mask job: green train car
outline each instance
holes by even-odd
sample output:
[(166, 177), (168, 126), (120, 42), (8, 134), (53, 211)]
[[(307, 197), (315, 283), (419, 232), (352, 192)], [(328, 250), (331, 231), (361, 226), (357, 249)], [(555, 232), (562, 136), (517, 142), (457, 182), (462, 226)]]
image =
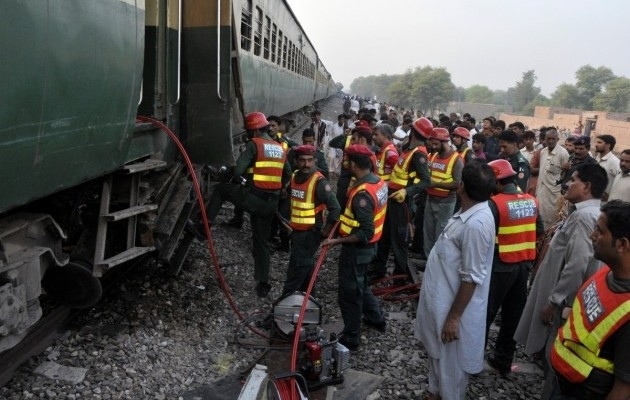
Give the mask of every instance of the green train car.
[(179, 270), (192, 240), (183, 227), (195, 205), (189, 173), (169, 135), (151, 124), (138, 122), (137, 115), (150, 117), (167, 125), (182, 142), (195, 166), (232, 164), (243, 135), (242, 123), (245, 113), (257, 111), (291, 118), (298, 110), (337, 93), (336, 86), (286, 1), (278, 0), (9, 0), (3, 4), (3, 33), (0, 37), (0, 48), (3, 52), (0, 118), (0, 258), (0, 352), (15, 346), (42, 315), (39, 298), (43, 294), (72, 307), (91, 307), (101, 296), (100, 278), (116, 266), (145, 255), (154, 255), (175, 271)]

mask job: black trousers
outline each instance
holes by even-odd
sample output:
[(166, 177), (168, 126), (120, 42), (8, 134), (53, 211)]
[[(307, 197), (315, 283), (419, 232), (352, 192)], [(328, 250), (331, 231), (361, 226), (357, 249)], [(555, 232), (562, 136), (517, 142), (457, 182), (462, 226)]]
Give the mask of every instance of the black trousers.
[(488, 331), (498, 312), (501, 308), (501, 326), (495, 343), (494, 354), (495, 361), (502, 367), (509, 368), (512, 362), (516, 346), (513, 336), (520, 320), (527, 298), (527, 284), (531, 265), (530, 261), (512, 264), (498, 264), (495, 260), (491, 277), (488, 302), (486, 332), (486, 344), (488, 337)]

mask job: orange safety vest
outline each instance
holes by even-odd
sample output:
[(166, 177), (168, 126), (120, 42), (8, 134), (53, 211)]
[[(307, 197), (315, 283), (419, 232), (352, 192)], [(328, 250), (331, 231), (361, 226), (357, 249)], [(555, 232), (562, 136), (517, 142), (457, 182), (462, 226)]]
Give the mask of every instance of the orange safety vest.
[(389, 142), (383, 149), (382, 148), (379, 154), (378, 153), (379, 159), (377, 164), (378, 166), (378, 174), (381, 178), (381, 179), (385, 181), (389, 181), (391, 172), (389, 174), (385, 171), (387, 155), (388, 152), (392, 151), (398, 154), (397, 150), (393, 143)]
[(291, 199), (290, 203), (291, 211), (290, 225), (293, 230), (304, 231), (311, 229), (316, 224), (316, 216), (322, 212), (326, 207), (325, 203), (315, 204), (315, 195), (317, 183), (324, 177), (319, 171), (315, 171), (305, 182), (299, 183), (295, 181), (296, 172), (294, 173), (291, 182)]
[(348, 194), (348, 199), (347, 204), (343, 213), (340, 217), (340, 223), (339, 232), (341, 236), (349, 236), (353, 229), (360, 226), (359, 222), (355, 220), (352, 210), (352, 200), (355, 195), (362, 191), (366, 191), (371, 197), (375, 205), (374, 214), (374, 234), (369, 243), (376, 243), (381, 237), (384, 224), (387, 206), (388, 190), (386, 183), (382, 180), (376, 183), (362, 183), (349, 189)]
[(563, 327), (559, 329), (551, 353), (551, 363), (554, 369), (570, 382), (577, 383), (585, 381), (594, 367), (612, 375), (614, 370), (614, 361), (599, 357), (602, 347), (608, 338), (621, 327), (630, 321), (630, 293), (616, 293), (610, 290), (606, 281), (607, 275), (610, 271), (609, 267), (604, 266), (582, 285), (574, 301), (571, 313)]
[(498, 232), (495, 242), (498, 247), (499, 259), (505, 263), (515, 263), (534, 260), (536, 255), (536, 219), (538, 212), (538, 204), (537, 199), (530, 195), (521, 193), (510, 194), (500, 193), (491, 198), (498, 208), (499, 220)]
[(348, 135), (346, 138), (344, 146), (341, 166), (345, 169), (349, 169), (349, 160), (347, 155), (345, 151), (345, 149), (351, 145), (352, 136)]
[[(444, 159), (438, 158), (439, 154), (438, 152), (432, 154), (429, 160), (429, 167), (431, 174), (431, 181), (444, 182), (448, 183), (453, 182), (452, 170), (458, 158), (459, 154), (454, 151), (451, 155)], [(439, 188), (427, 188), (426, 192), (430, 195), (438, 197), (448, 197), (450, 190)]]
[(286, 152), (281, 145), (274, 140), (264, 139), (259, 137), (255, 137), (251, 139), (256, 146), (257, 152), (257, 158), (253, 166), (246, 171), (251, 174), (254, 187), (267, 190), (278, 190), (282, 188), (282, 184), (281, 180), (285, 161), (286, 161)]
[(405, 188), (411, 184), (416, 184), (420, 181), (415, 170), (410, 170), (411, 161), (416, 151), (424, 151), (425, 155), (427, 150), (423, 150), (424, 146), (418, 146), (410, 150), (404, 151), (399, 158), (397, 163), (393, 168), (388, 185), (389, 189), (397, 190)]

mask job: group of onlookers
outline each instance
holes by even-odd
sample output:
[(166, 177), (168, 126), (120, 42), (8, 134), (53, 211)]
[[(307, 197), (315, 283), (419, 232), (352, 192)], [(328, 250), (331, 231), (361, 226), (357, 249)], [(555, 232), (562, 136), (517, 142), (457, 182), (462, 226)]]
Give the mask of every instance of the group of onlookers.
[[(269, 238), (274, 219), (281, 219), (292, 229), (288, 271), (282, 295), (305, 290), (311, 280), (317, 247), (340, 245), (338, 301), (345, 326), (339, 341), (353, 351), (360, 347), (362, 324), (386, 332), (386, 321), (368, 283), (388, 274), (389, 256), (393, 253), (393, 274), (409, 274), (409, 255), (424, 260), (424, 273), (414, 330), (430, 356), (428, 399), (465, 399), (468, 376), (481, 371), (484, 359), (501, 374), (510, 374), (517, 343), (542, 360), (547, 374), (542, 398), (630, 398), (630, 345), (630, 302), (630, 149), (614, 155), (615, 138), (609, 135), (596, 136), (594, 149), (588, 136), (569, 137), (561, 146), (557, 129), (552, 127), (531, 131), (518, 121), (507, 126), (504, 121), (484, 118), (479, 127), (472, 115), (442, 115), (433, 120), (378, 103), (357, 109), (351, 98), (335, 123), (323, 120), (319, 111), (312, 112), (312, 125), (303, 132), (302, 145), (288, 141), (274, 122), (275, 118), (252, 112), (245, 120), (250, 138), (232, 173), (246, 177), (246, 184), (223, 183), (211, 198), (208, 215), (214, 221), (221, 203), (227, 199), (251, 214), (257, 295), (264, 297), (269, 291)], [(486, 358), (489, 329), (497, 315), (501, 315), (499, 332)], [(336, 178), (336, 190), (327, 179)]]

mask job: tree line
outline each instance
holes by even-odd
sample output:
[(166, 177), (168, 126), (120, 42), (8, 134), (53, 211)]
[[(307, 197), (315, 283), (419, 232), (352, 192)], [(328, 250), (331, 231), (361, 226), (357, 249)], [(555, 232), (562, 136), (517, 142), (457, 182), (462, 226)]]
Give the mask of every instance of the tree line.
[(365, 97), (384, 99), (393, 104), (420, 110), (426, 114), (436, 110), (444, 110), (450, 101), (460, 101), (511, 106), (516, 113), (523, 115), (533, 115), (535, 106), (552, 106), (588, 110), (599, 110), (613, 112), (630, 112), (630, 79), (622, 76), (616, 76), (611, 69), (601, 66), (597, 68), (585, 64), (575, 72), (576, 85), (564, 83), (558, 86), (549, 98), (541, 94), (541, 89), (535, 86), (537, 78), (534, 69), (524, 72), (520, 81), (506, 90), (492, 90), (483, 85), (473, 85), (467, 88), (457, 87), (452, 83), (450, 73), (443, 67), (437, 68), (426, 66), (408, 70), (404, 74), (388, 75), (384, 74), (355, 78), (349, 87), (354, 94)]

